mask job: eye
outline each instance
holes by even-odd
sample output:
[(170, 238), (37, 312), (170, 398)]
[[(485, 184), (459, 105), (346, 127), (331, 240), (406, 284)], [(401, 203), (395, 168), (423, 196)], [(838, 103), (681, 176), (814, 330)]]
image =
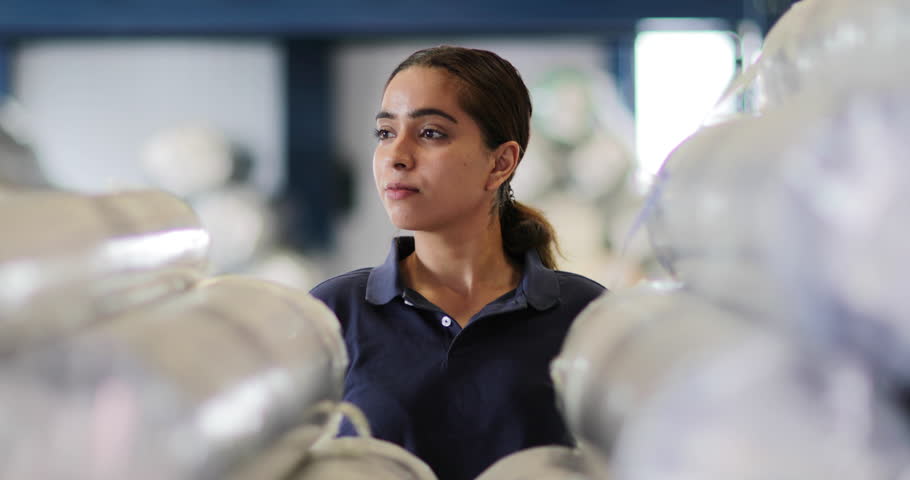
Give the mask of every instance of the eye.
[(384, 128), (375, 129), (373, 134), (379, 141), (384, 140), (394, 137), (393, 133), (389, 130)]
[(437, 140), (441, 139), (446, 138), (446, 134), (445, 134), (438, 130), (430, 128), (425, 128), (420, 131), (420, 137), (433, 140)]

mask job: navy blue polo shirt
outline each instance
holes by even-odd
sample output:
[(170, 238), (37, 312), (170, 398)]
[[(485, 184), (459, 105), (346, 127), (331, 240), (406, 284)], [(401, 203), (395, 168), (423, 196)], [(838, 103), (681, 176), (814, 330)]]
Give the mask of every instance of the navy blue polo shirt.
[[(525, 253), (520, 285), (482, 308), (463, 329), (438, 307), (413, 290), (404, 287), (399, 276), (399, 261), (414, 252), (414, 237), (397, 237), (383, 266), (360, 269), (329, 279), (310, 292), (329, 306), (339, 318), (350, 359), (344, 387), (344, 399), (358, 406), (366, 414), (375, 437), (398, 444), (424, 460), (442, 480), (471, 480), (502, 456), (530, 447), (553, 444), (572, 445), (572, 439), (556, 407), (555, 396), (548, 365), (559, 352), (572, 321), (586, 305), (605, 291), (601, 285), (582, 276), (544, 268), (535, 250)], [(342, 426), (342, 435), (354, 433), (349, 423)]]

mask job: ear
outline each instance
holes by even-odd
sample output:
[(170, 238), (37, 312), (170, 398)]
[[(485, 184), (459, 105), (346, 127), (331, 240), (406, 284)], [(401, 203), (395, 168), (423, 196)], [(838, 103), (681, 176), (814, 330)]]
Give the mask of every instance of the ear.
[(520, 145), (515, 141), (508, 141), (497, 147), (492, 153), (492, 164), (486, 187), (488, 191), (496, 191), (507, 179), (511, 177), (517, 167), (520, 157)]

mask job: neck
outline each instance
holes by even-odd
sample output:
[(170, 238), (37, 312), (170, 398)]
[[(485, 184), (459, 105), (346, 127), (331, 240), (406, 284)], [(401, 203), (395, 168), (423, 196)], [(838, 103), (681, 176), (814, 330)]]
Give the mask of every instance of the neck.
[(520, 278), (520, 272), (505, 254), (499, 220), (495, 217), (476, 228), (461, 229), (457, 232), (415, 232), (415, 252), (404, 260), (403, 267), (406, 284), (417, 290), (436, 290), (443, 289), (460, 296), (471, 297), (491, 289), (498, 290), (515, 288)]

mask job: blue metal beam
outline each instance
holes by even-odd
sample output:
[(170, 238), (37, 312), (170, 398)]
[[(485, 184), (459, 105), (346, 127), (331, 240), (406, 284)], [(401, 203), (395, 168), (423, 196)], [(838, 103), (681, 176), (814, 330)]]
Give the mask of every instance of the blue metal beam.
[(800, 0), (742, 0), (743, 8), (743, 18), (754, 20), (765, 34), (776, 22), (793, 4)]
[(339, 202), (338, 193), (342, 190), (338, 177), (332, 142), (332, 89), (330, 61), (331, 55), (331, 43), (323, 41), (291, 40), (285, 42), (286, 69), (287, 173), (285, 189), (282, 199), (288, 213), (286, 233), (286, 241), (293, 246), (304, 250), (325, 249), (331, 247), (333, 240), (333, 222)]
[(0, 39), (0, 103), (9, 95), (12, 93), (11, 77), (12, 77), (12, 48), (11, 43), (3, 39)]
[(620, 95), (625, 104), (634, 115), (635, 109), (635, 74), (634, 47), (636, 31), (627, 31), (610, 36), (606, 42), (609, 70), (613, 77)]
[(626, 26), (644, 17), (712, 17), (728, 19), (743, 19), (743, 2), (730, 0), (577, 0), (564, 2), (535, 0), (463, 0), (456, 2), (429, 2), (413, 0), (390, 0), (383, 2), (363, 0), (336, 0), (329, 2), (290, 0), (117, 0), (7, 0), (0, 4), (0, 34), (13, 35), (76, 34), (276, 34), (325, 36), (371, 34), (416, 34), (445, 32), (476, 33), (563, 32), (583, 32), (604, 31), (618, 25)]

